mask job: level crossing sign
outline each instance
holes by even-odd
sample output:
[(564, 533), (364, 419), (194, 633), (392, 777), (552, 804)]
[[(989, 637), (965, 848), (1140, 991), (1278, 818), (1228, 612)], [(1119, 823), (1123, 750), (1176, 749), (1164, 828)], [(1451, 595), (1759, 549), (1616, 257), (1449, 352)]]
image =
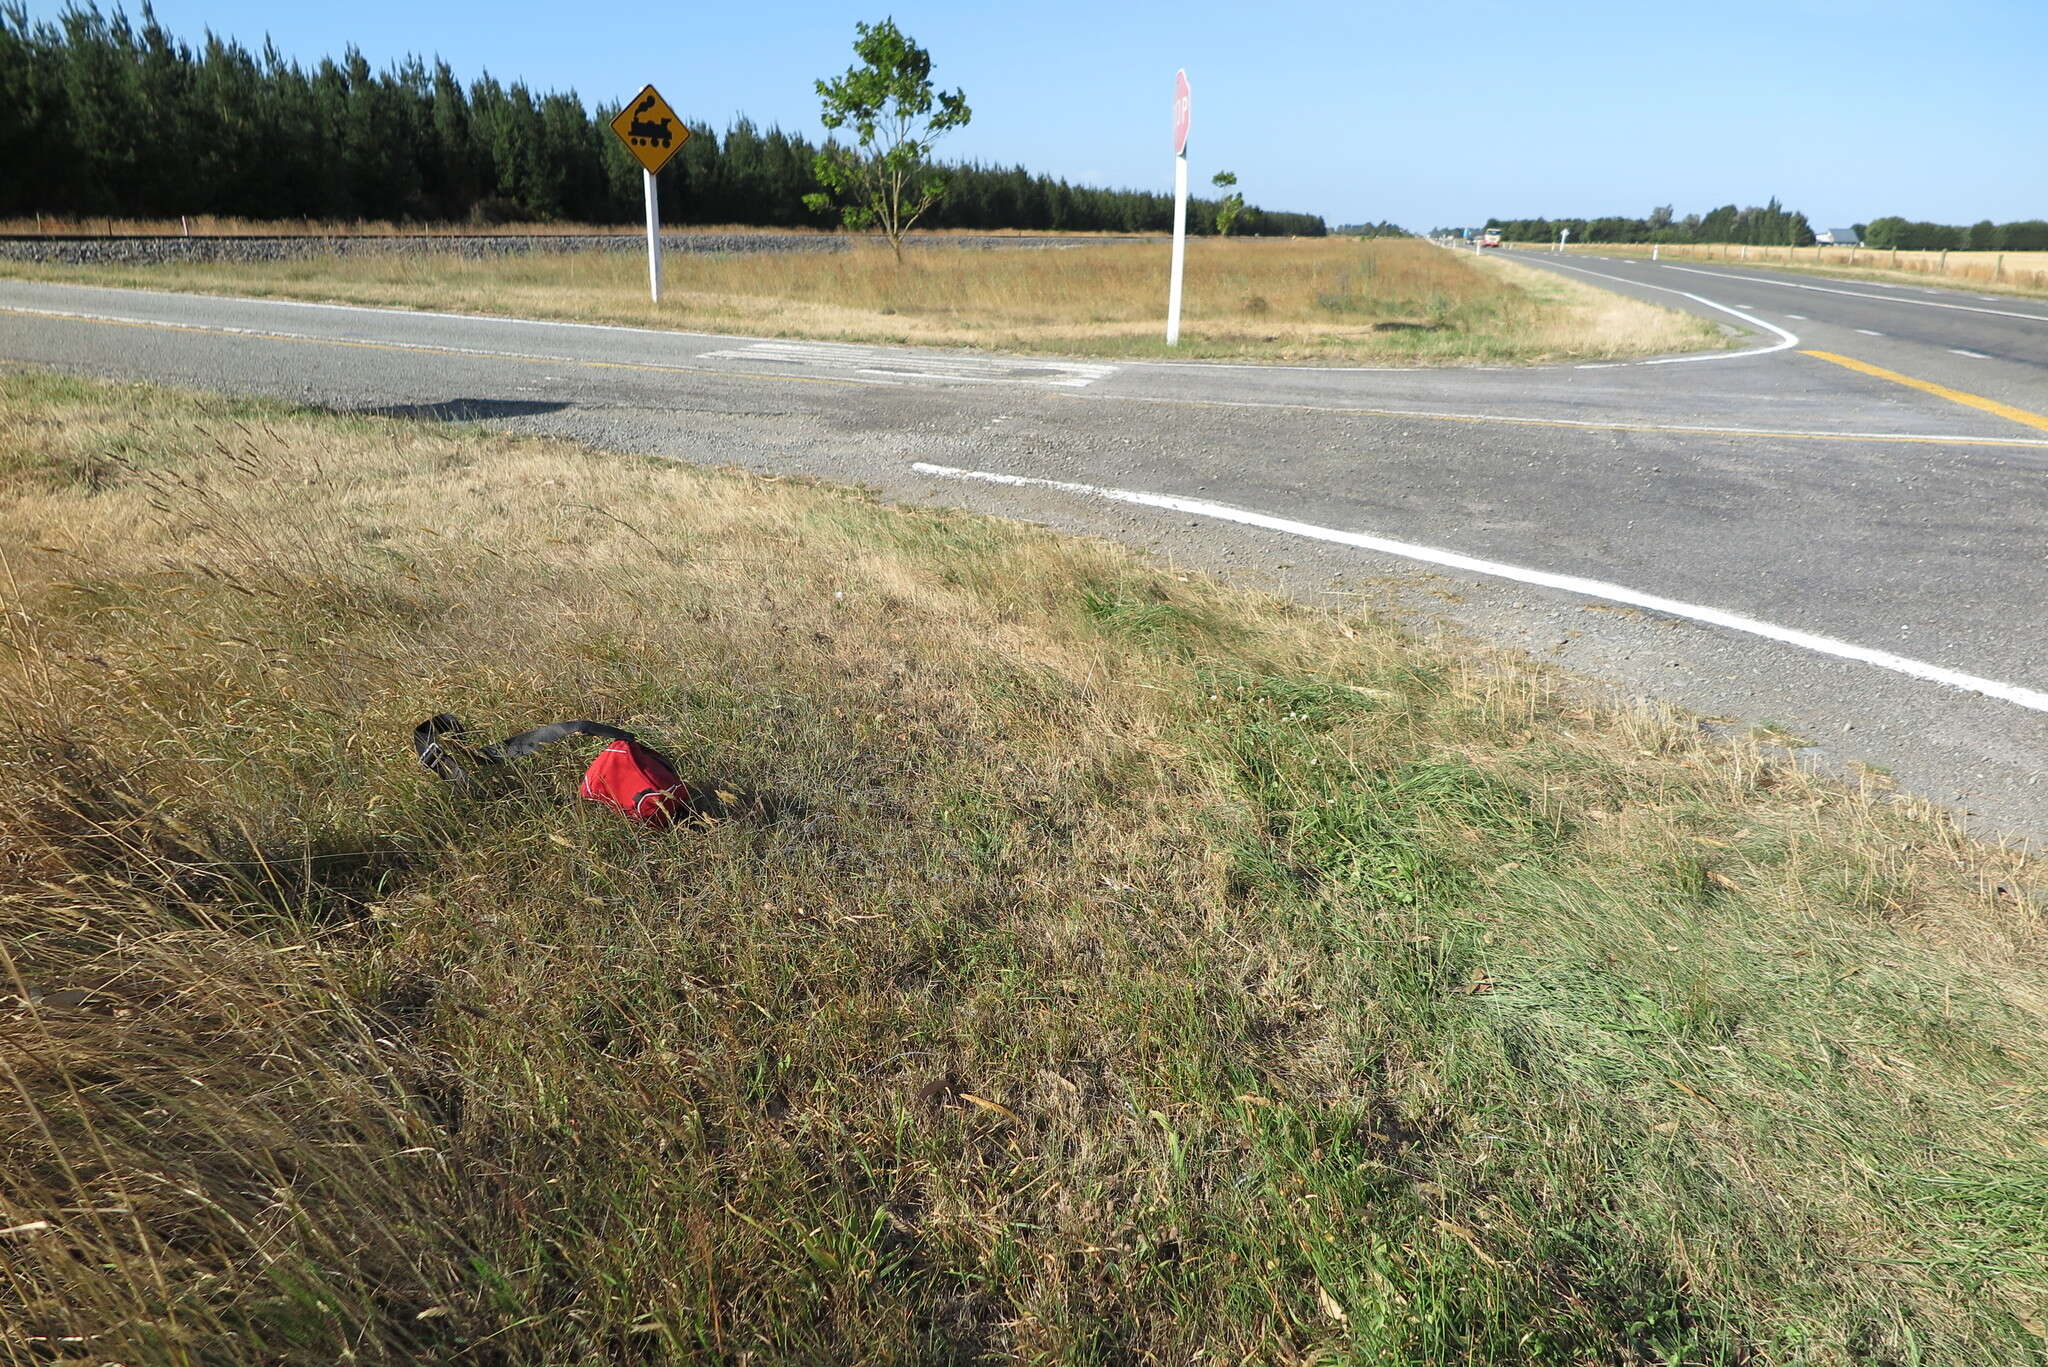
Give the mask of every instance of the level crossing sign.
[(610, 127), (648, 173), (658, 173), (692, 135), (651, 83), (611, 121)]

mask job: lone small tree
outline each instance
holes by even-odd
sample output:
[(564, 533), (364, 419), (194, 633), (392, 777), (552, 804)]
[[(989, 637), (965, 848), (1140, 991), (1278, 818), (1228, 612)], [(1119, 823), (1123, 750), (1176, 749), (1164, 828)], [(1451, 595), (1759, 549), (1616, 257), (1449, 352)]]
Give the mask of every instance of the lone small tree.
[[(1220, 236), (1228, 236), (1246, 209), (1243, 193), (1234, 190), (1219, 201), (1215, 217), (1216, 232)], [(1217, 189), (1228, 189), (1238, 184), (1235, 173), (1224, 169), (1213, 176), (1212, 183)]]
[(814, 172), (827, 193), (805, 195), (804, 202), (815, 211), (829, 210), (837, 197), (844, 226), (857, 230), (873, 227), (885, 237), (901, 263), (903, 236), (920, 217), (943, 198), (948, 182), (927, 164), (933, 146), (944, 133), (968, 123), (972, 114), (961, 91), (935, 91), (931, 80), (932, 58), (888, 18), (878, 24), (856, 23), (855, 54), (860, 63), (835, 80), (815, 82), (823, 107), (822, 121), (828, 129), (852, 128), (858, 148), (831, 143), (814, 158)]

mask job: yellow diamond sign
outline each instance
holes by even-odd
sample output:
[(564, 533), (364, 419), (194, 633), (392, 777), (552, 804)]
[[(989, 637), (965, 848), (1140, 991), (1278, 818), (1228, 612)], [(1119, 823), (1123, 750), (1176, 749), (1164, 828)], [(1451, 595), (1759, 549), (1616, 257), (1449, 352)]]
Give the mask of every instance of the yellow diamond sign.
[(633, 101), (629, 102), (611, 122), (610, 127), (649, 173), (659, 172), (691, 136), (690, 130), (682, 125), (672, 109), (652, 85), (648, 85)]

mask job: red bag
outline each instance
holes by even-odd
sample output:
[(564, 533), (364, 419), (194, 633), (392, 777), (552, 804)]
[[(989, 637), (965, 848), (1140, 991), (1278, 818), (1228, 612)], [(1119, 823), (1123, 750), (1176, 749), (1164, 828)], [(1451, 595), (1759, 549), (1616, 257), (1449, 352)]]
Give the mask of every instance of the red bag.
[(636, 820), (661, 829), (672, 825), (687, 809), (691, 793), (661, 756), (633, 740), (615, 740), (605, 747), (588, 768), (579, 789), (582, 798), (616, 808)]
[(663, 755), (639, 743), (631, 733), (604, 724), (583, 720), (560, 722), (528, 731), (472, 752), (460, 749), (452, 739), (466, 731), (460, 720), (443, 713), (419, 725), (414, 732), (415, 749), (424, 767), (464, 789), (474, 789), (478, 783), (469, 768), (494, 765), (533, 753), (539, 747), (573, 735), (595, 735), (610, 742), (589, 766), (579, 788), (582, 798), (611, 807), (644, 824), (658, 828), (670, 827), (688, 812), (692, 794)]

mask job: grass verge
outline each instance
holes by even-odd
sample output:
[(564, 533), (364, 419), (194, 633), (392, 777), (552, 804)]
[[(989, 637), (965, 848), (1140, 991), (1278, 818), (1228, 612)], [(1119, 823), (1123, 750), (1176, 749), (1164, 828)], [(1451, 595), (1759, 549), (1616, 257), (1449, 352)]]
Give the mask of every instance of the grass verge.
[(473, 260), (450, 254), (334, 256), (285, 261), (69, 266), (0, 262), (0, 276), (859, 342), (971, 347), (1085, 356), (1256, 359), (1337, 363), (1536, 362), (1666, 353), (1725, 345), (1724, 333), (1707, 321), (1551, 276), (1481, 267), (1415, 239), (1197, 240), (1189, 244), (1182, 344), (1169, 352), (1162, 339), (1167, 249), (1163, 243), (1127, 243), (1016, 251), (918, 251), (899, 267), (886, 250), (869, 247), (834, 253), (669, 254), (662, 305), (647, 301), (644, 260), (631, 253), (547, 253)]
[[(2041, 1362), (2048, 1148), (2039, 866), (1969, 841), (1934, 814), (1823, 784), (1666, 713), (1579, 710), (1546, 672), (1151, 568), (1118, 549), (971, 515), (892, 509), (860, 494), (485, 434), (36, 375), (0, 375), (0, 949), (0, 1339), (9, 1360), (156, 1363), (839, 1361), (1980, 1364)], [(622, 721), (676, 756), (708, 800), (689, 829), (652, 836), (572, 799), (576, 756), (548, 756), (494, 801), (460, 801), (412, 762), (408, 728), (444, 707), (497, 733), (564, 716)]]

